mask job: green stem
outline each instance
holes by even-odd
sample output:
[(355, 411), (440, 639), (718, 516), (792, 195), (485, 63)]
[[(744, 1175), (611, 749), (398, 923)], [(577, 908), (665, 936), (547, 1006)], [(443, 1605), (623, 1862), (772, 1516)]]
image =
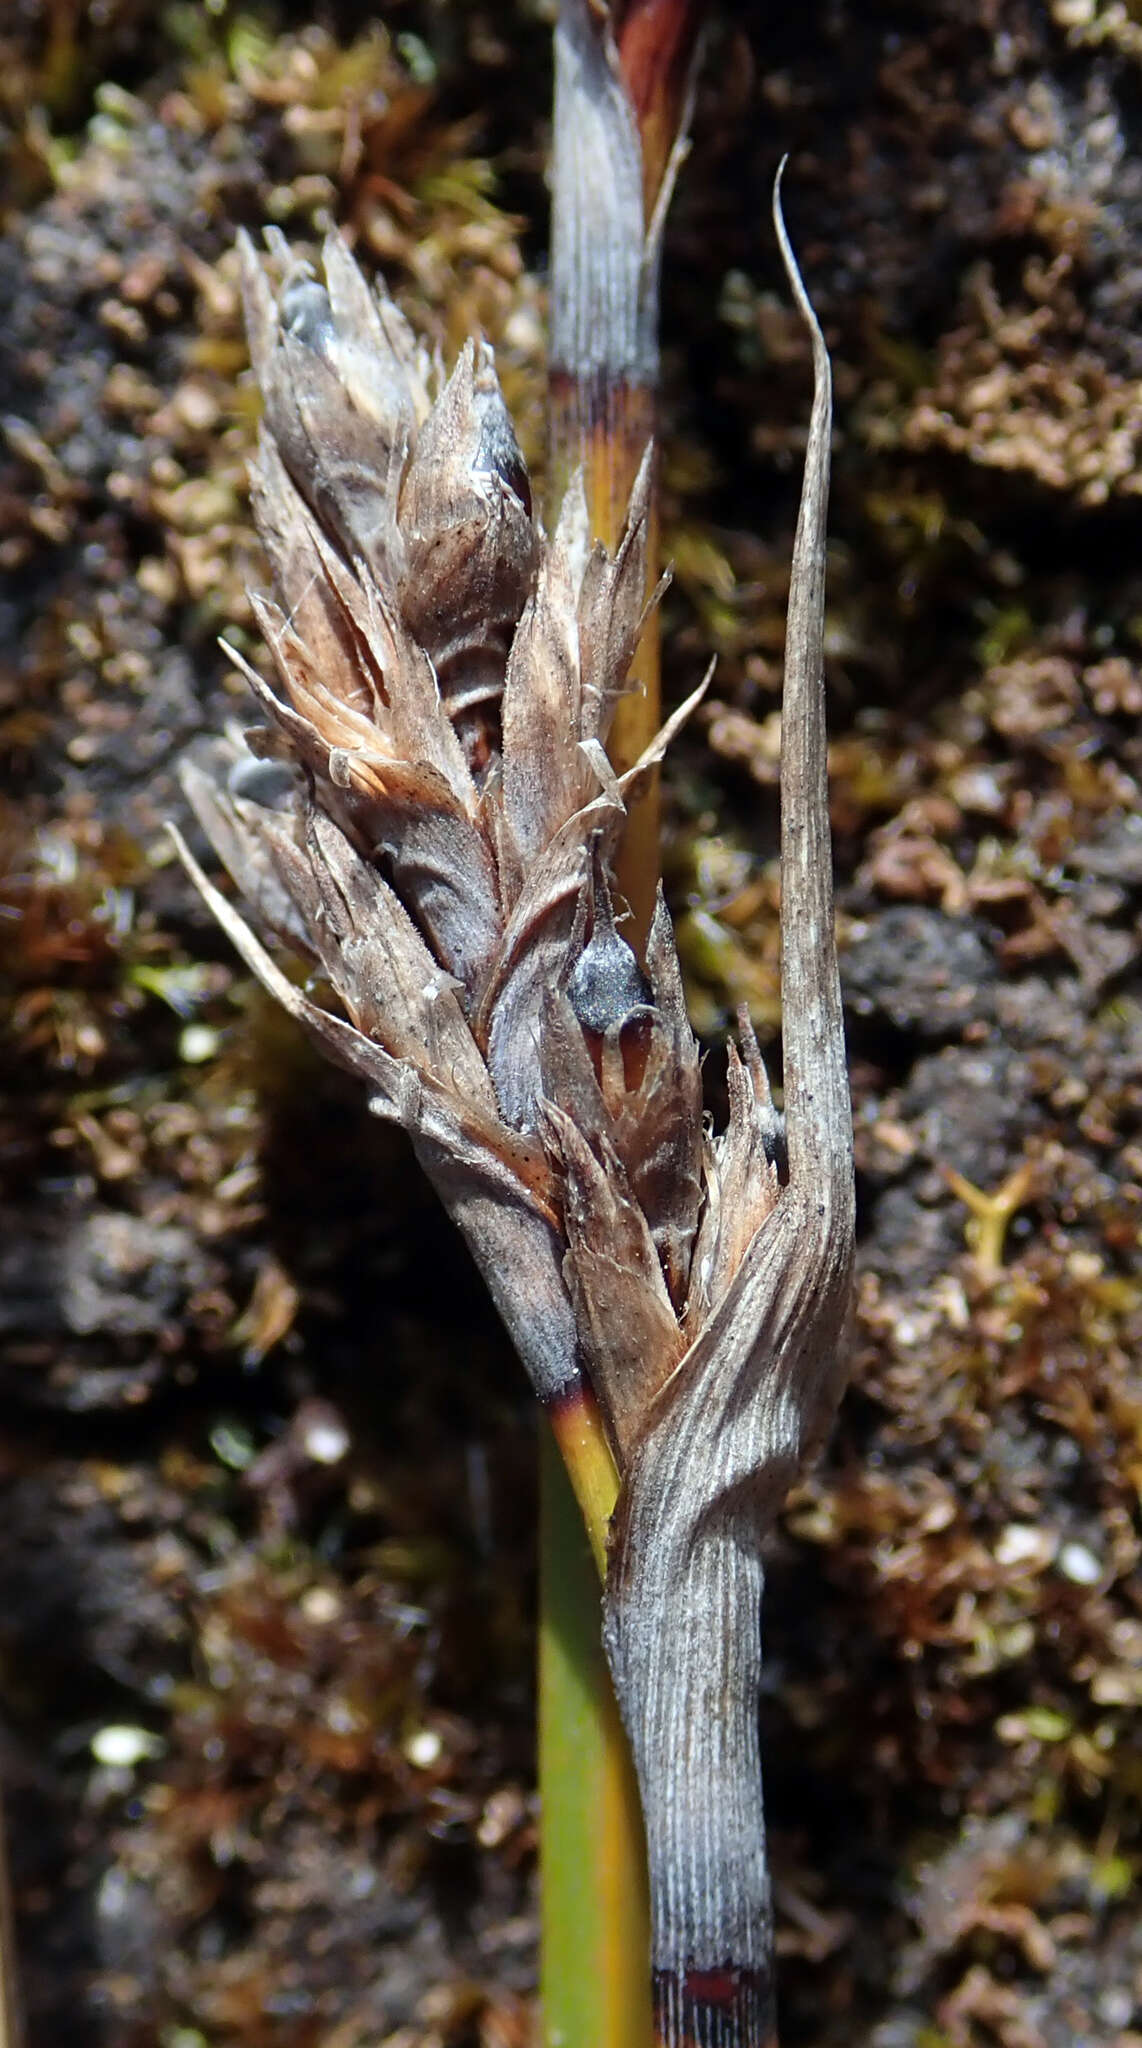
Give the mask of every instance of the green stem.
[(652, 2041), (646, 1860), (637, 1786), (601, 1645), (599, 1576), (574, 1491), (554, 1439), (544, 1427), (541, 1457), (541, 1611), (539, 1677), (539, 1737), (542, 1798), (542, 2048), (643, 2048)]

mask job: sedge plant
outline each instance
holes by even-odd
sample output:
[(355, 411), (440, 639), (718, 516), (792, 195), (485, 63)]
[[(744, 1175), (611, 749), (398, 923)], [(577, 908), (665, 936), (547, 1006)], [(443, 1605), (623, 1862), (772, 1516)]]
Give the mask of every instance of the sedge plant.
[[(274, 670), (269, 682), (238, 655), (260, 722), (205, 745), (183, 772), (189, 802), (251, 910), (251, 925), (182, 847), (192, 877), (247, 964), (327, 1055), (361, 1078), (371, 1111), (399, 1123), (470, 1248), (559, 1444), (600, 1575), (603, 1651), (634, 1766), (645, 1836), (650, 1935), (636, 1924), (642, 1854), (634, 1797), (615, 1779), (593, 1868), (617, 1909), (617, 1939), (577, 1958), (581, 1976), (603, 1978), (603, 2004), (567, 2014), (565, 2048), (759, 2048), (774, 2037), (772, 1918), (762, 1810), (757, 1716), (763, 1540), (806, 1448), (823, 1434), (839, 1395), (854, 1238), (851, 1128), (833, 928), (822, 662), (824, 546), (830, 416), (828, 357), (775, 207), (785, 269), (812, 341), (815, 388), (791, 581), (782, 722), (782, 944), (784, 1132), (747, 1016), (729, 1053), (727, 1130), (711, 1136), (668, 908), (647, 886), (643, 929), (624, 912), (650, 878), (643, 855), (617, 880), (628, 819), (701, 688), (661, 728), (607, 753), (645, 630), (654, 522), (652, 449), (635, 449), (621, 518), (599, 509), (621, 436), (580, 402), (591, 362), (568, 354), (559, 235), (578, 237), (588, 301), (622, 310), (613, 248), (559, 209), (596, 200), (615, 110), (641, 150), (639, 119), (616, 33), (641, 12), (565, 0), (561, 50), (581, 99), (577, 186), (555, 178), (554, 363), (595, 440), (543, 525), (487, 346), (473, 338), (445, 379), (384, 291), (371, 289), (338, 236), (325, 243), (320, 276), (277, 235), (241, 249), (248, 337), (266, 408), (252, 496), (275, 587), (254, 604)], [(624, 1751), (586, 1664), (592, 1633), (554, 1588), (546, 1609), (569, 1689), (617, 1769)], [(658, 256), (641, 155), (627, 186), (637, 199), (642, 263), (626, 276), (644, 295)], [(550, 1488), (550, 1569), (572, 1571), (571, 1521)], [(254, 926), (309, 963), (312, 979), (300, 988)], [(662, 122), (643, 124), (666, 165), (676, 151)]]

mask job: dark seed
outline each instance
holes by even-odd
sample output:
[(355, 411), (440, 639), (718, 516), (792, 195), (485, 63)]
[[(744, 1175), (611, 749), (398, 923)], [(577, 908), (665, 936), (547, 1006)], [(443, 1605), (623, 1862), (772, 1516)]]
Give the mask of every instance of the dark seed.
[(653, 1006), (653, 991), (631, 948), (612, 927), (597, 930), (585, 948), (569, 979), (567, 993), (576, 1017), (583, 1028), (603, 1034), (614, 1025), (622, 1024), (632, 1012)]

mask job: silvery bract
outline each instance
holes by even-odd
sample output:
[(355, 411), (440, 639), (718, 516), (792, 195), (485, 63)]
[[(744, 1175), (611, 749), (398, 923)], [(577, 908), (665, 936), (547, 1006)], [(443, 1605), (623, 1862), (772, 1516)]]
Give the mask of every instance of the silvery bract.
[(471, 1248), (540, 1399), (554, 1406), (588, 1386), (602, 1411), (623, 1481), (605, 1589), (607, 1650), (636, 1759), (648, 1830), (658, 2006), (670, 2039), (723, 2044), (761, 2041), (769, 2029), (769, 1918), (756, 1722), (762, 1538), (810, 1436), (825, 1425), (839, 1391), (838, 1344), (848, 1298), (852, 1240), (851, 1145), (832, 931), (820, 646), (829, 405), (825, 348), (788, 259), (814, 342), (817, 390), (791, 602), (783, 761), (783, 959), (787, 1176), (778, 1175), (779, 1127), (752, 1034), (730, 1053), (728, 1130), (710, 1137), (669, 917), (661, 899), (642, 960), (628, 944), (610, 876), (629, 786), (660, 756), (668, 731), (629, 776), (616, 780), (603, 749), (643, 621), (649, 469), (644, 463), (616, 554), (591, 543), (582, 486), (572, 486), (550, 537), (532, 515), (527, 475), (487, 346), (471, 342), (445, 382), (387, 296), (373, 297), (342, 242), (325, 244), (323, 283), (275, 241), (269, 276), (247, 243), (241, 254), (251, 351), (266, 403), (253, 500), (277, 595), (255, 605), (276, 672), (273, 687), (245, 668), (264, 723), (241, 740), (218, 741), (184, 770), (189, 801), (260, 925), (310, 961), (337, 996), (329, 1009), (300, 990), (189, 858), (196, 880), (250, 967), (332, 1057), (364, 1079), (373, 1110), (400, 1123)]

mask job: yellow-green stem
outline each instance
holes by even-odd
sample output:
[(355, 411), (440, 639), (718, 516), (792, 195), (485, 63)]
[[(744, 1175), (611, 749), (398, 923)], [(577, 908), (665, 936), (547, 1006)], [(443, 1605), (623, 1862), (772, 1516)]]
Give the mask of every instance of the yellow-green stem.
[(583, 1521), (597, 1576), (592, 1582), (597, 1607), (599, 1585), (605, 1577), (609, 1523), (617, 1500), (619, 1482), (617, 1470), (599, 1410), (589, 1389), (584, 1388), (548, 1412), (548, 1419)]
[(652, 2038), (646, 1862), (637, 1785), (600, 1641), (599, 1577), (560, 1450), (545, 1428), (541, 1458), (541, 1567), (543, 1576), (539, 1676), (539, 1737), (542, 1798), (542, 2048), (649, 2048)]

